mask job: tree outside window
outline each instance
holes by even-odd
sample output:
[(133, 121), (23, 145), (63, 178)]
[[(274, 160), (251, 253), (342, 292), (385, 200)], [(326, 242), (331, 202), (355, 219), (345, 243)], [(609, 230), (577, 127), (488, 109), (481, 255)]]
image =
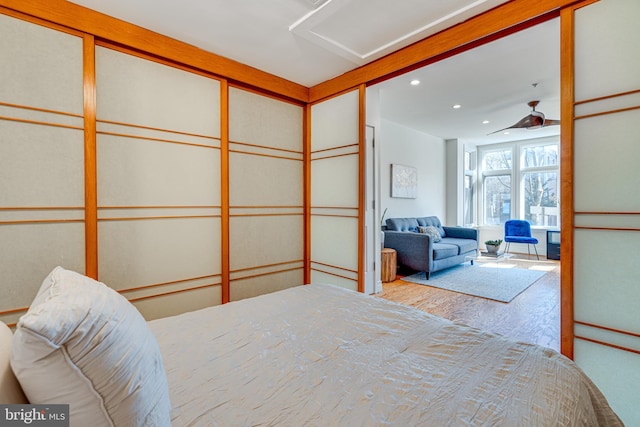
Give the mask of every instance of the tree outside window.
[(522, 181), (522, 191), (524, 199), (523, 211), (521, 217), (529, 221), (534, 226), (557, 226), (559, 217), (558, 200), (559, 189), (558, 184), (558, 144), (553, 144), (523, 147), (521, 159)]
[(489, 176), (484, 179), (485, 219), (485, 223), (493, 225), (503, 223), (511, 217), (511, 175), (499, 175), (497, 176)]

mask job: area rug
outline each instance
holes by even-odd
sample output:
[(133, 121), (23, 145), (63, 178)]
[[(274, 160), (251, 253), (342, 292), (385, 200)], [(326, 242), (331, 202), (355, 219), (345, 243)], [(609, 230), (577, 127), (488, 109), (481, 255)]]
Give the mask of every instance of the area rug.
[(530, 270), (519, 268), (501, 268), (493, 266), (488, 263), (471, 265), (467, 263), (436, 272), (431, 274), (428, 281), (424, 272), (417, 273), (403, 278), (401, 280), (434, 287), (508, 303), (539, 279), (546, 273), (544, 271)]

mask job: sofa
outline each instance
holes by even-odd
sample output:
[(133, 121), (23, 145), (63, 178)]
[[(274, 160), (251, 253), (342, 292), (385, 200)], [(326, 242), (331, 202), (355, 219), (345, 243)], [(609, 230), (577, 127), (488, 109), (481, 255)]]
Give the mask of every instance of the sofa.
[(466, 256), (477, 255), (478, 247), (478, 230), (471, 228), (442, 226), (438, 217), (434, 216), (416, 218), (390, 218), (386, 220), (386, 227), (384, 227), (384, 247), (396, 249), (398, 266), (417, 271), (424, 271), (428, 280), (430, 273), (454, 266), (465, 261)]

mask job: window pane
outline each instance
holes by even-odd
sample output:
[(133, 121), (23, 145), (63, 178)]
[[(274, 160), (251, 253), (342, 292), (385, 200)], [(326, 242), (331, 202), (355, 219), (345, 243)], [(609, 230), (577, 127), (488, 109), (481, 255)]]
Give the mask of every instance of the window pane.
[(484, 167), (484, 171), (499, 170), (506, 170), (511, 169), (512, 165), (512, 152), (511, 148), (506, 150), (486, 152), (483, 157)]
[(511, 175), (502, 175), (498, 176), (485, 177), (484, 182), (485, 220), (485, 224), (501, 224), (511, 217)]
[(523, 182), (524, 208), (524, 219), (528, 220), (532, 225), (541, 226), (559, 226), (558, 187), (558, 172), (539, 172), (537, 173), (527, 173), (523, 174)]
[(558, 155), (558, 144), (548, 144), (550, 145), (533, 146), (525, 147), (522, 152), (521, 165), (522, 169), (533, 167), (558, 165), (559, 158)]
[(475, 189), (473, 177), (469, 175), (465, 175), (464, 180), (464, 198), (463, 202), (464, 216), (464, 226), (470, 226), (475, 224), (474, 212), (475, 200)]

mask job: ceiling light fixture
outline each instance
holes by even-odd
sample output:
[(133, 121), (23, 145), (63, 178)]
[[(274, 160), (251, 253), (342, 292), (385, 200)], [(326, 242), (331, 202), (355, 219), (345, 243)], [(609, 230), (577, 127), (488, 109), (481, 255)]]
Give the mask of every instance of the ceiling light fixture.
[(491, 122), (489, 120), (485, 120), (481, 123), (484, 124), (488, 124)]
[(414, 86), (416, 86), (420, 84), (420, 80), (416, 79), (412, 79), (414, 80), (411, 80), (410, 84)]
[(461, 105), (460, 104), (457, 104), (453, 105), (453, 108), (456, 109), (460, 109), (461, 107)]

